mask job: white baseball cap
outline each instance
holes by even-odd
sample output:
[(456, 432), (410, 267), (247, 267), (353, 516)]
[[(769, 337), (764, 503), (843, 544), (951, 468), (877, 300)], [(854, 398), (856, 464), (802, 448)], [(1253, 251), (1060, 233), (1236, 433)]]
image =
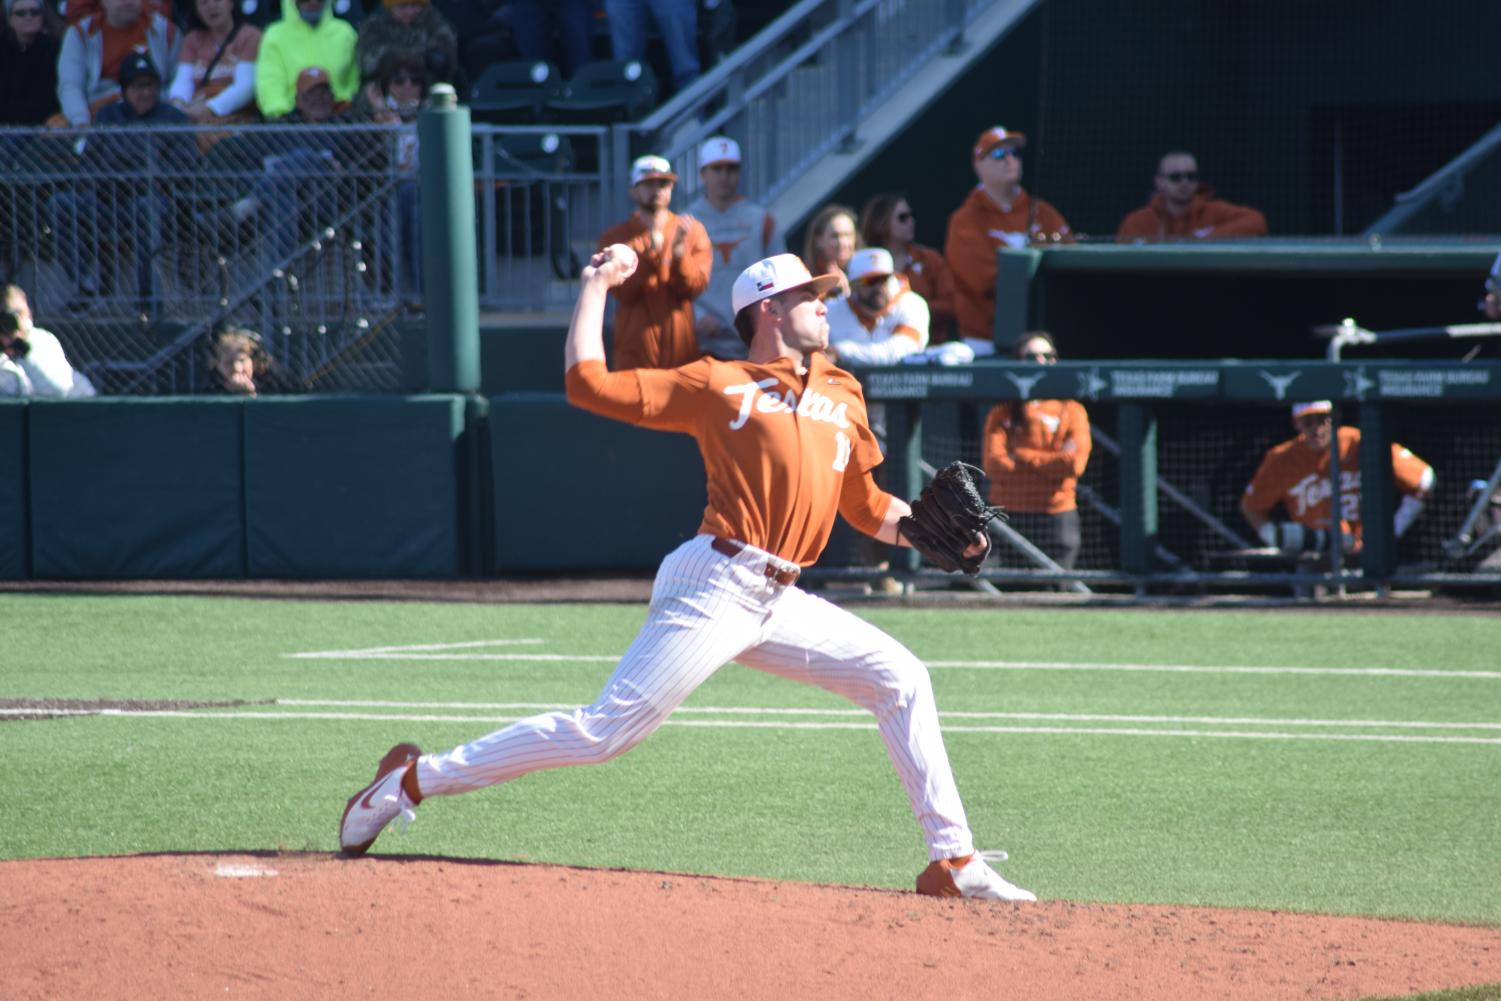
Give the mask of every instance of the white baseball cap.
[(631, 170), (631, 182), (632, 186), (647, 180), (664, 179), (675, 182), (679, 179), (676, 174), (672, 172), (671, 164), (665, 158), (655, 155), (646, 155), (638, 158), (633, 162)]
[(1291, 407), (1292, 418), (1295, 420), (1306, 414), (1323, 413), (1332, 413), (1332, 402), (1328, 400), (1320, 400), (1297, 403)]
[(857, 250), (853, 255), (847, 269), (848, 281), (855, 282), (868, 277), (885, 277), (895, 274), (893, 258), (889, 252), (883, 248), (873, 247)]
[(698, 163), (700, 168), (719, 163), (741, 163), (741, 153), (739, 145), (734, 139), (724, 136), (709, 137), (699, 148)]
[(840, 282), (837, 273), (813, 277), (801, 259), (793, 254), (780, 254), (761, 260), (745, 269), (736, 280), (732, 289), (732, 308), (737, 315), (743, 308), (781, 293), (804, 286), (810, 286), (813, 292), (820, 297)]

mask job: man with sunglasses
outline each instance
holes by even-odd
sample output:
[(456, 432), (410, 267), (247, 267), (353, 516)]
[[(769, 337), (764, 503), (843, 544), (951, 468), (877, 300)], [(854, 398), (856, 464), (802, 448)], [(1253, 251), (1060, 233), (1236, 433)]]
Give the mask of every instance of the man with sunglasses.
[(1021, 186), (1022, 169), (1021, 152), (1027, 143), (1025, 135), (997, 125), (982, 132), (972, 146), (972, 165), (979, 182), (961, 206), (950, 216), (944, 253), (956, 285), (955, 311), (960, 333), (980, 353), (992, 353), (995, 304), (996, 252), (1003, 246), (1020, 248), (1032, 244), (1073, 243), (1075, 238), (1065, 218), (1049, 202), (1030, 196)]
[(1127, 215), (1118, 228), (1117, 242), (1132, 243), (1212, 239), (1228, 239), (1266, 236), (1268, 231), (1266, 219), (1259, 210), (1218, 199), (1211, 187), (1200, 182), (1196, 158), (1189, 152), (1175, 151), (1162, 156), (1154, 180), (1156, 191), (1147, 205)]

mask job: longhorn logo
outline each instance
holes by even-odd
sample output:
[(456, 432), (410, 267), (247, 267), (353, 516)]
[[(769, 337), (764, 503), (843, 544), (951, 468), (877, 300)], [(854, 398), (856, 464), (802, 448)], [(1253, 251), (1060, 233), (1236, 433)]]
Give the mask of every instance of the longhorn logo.
[(1042, 379), (1045, 373), (1041, 373), (1031, 376), (1020, 376), (1008, 371), (1004, 374), (1016, 387), (1022, 400), (1029, 399), (1033, 386)]
[(1301, 374), (1296, 372), (1285, 376), (1279, 376), (1267, 371), (1260, 371), (1260, 375), (1272, 388), (1278, 401), (1285, 400), (1287, 391), (1291, 385)]

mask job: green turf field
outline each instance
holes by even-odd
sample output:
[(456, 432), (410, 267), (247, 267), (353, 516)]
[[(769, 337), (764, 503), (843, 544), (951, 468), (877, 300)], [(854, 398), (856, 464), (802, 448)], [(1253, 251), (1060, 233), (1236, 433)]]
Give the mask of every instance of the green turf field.
[[(1047, 899), (1220, 905), (1501, 924), (1501, 617), (1350, 613), (888, 608), (861, 611), (930, 662), (950, 752), (980, 846), (1008, 850), (1007, 875)], [(394, 741), (443, 750), (535, 710), (590, 702), (644, 616), (640, 606), (439, 604), (15, 595), (1, 595), (0, 699), (244, 702), (236, 705), (5, 722), (11, 822), (0, 826), (0, 858), (202, 850), (336, 850), (339, 811)], [(472, 795), (428, 801), (406, 835), (384, 834), (376, 850), (907, 887), (926, 859), (915, 825), (870, 718), (823, 692), (729, 665), (643, 746), (605, 766), (540, 774)]]

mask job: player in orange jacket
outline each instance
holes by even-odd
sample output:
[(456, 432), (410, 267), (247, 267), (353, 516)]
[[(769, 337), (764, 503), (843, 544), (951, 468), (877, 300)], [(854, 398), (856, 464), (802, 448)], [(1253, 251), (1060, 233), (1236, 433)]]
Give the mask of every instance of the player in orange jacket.
[(637, 208), (629, 219), (605, 231), (600, 238), (599, 249), (618, 243), (630, 246), (641, 263), (632, 277), (614, 290), (618, 304), (613, 323), (615, 368), (673, 368), (703, 356), (696, 334), (693, 301), (707, 289), (712, 267), (712, 248), (704, 226), (691, 217), (674, 214), (669, 208), (676, 176), (665, 158), (650, 155), (638, 158), (633, 164), (630, 191)]
[[(1087, 465), (1092, 446), (1090, 424), (1084, 407), (1075, 400), (1029, 400), (999, 403), (987, 414), (983, 439), (983, 467), (991, 483), (990, 502), (1005, 508), (1012, 526), (1066, 569), (1074, 568), (1081, 544), (1080, 522), (1075, 488)], [(1050, 334), (1033, 330), (1021, 336), (1014, 356), (1049, 366), (1057, 361), (1057, 350)]]
[[(1333, 521), (1331, 514), (1330, 448), (1333, 431), (1331, 401), (1313, 401), (1293, 405), (1292, 418), (1299, 435), (1272, 448), (1264, 458), (1239, 503), (1244, 516), (1266, 545), (1291, 553), (1325, 551)], [(1362, 548), (1360, 444), (1361, 434), (1358, 428), (1342, 427), (1338, 430), (1341, 515), (1339, 523), (1345, 553), (1355, 554)], [(1391, 444), (1393, 475), (1401, 501), (1394, 517), (1394, 532), (1399, 538), (1421, 511), (1436, 479), (1432, 467), (1399, 444)], [(1287, 520), (1273, 520), (1272, 513), (1280, 504)]]
[(972, 166), (980, 183), (949, 218), (944, 253), (955, 282), (955, 314), (961, 337), (987, 345), (992, 342), (995, 308), (996, 251), (1003, 246), (1024, 247), (1030, 244), (1073, 243), (1075, 238), (1066, 220), (1049, 202), (1031, 197), (1021, 186), (1022, 168), (1020, 153), (1026, 143), (1025, 135), (996, 125), (979, 135), (972, 148)]
[[(827, 542), (837, 509), (856, 529), (896, 545), (909, 504), (877, 488), (870, 471), (882, 460), (858, 380), (827, 359), (828, 327), (822, 296), (839, 281), (833, 273), (814, 278), (794, 254), (769, 257), (744, 270), (731, 290), (736, 328), (748, 345), (747, 360), (704, 358), (673, 370), (606, 371), (601, 329), (606, 292), (627, 280), (638, 262), (630, 248), (617, 245), (596, 254), (581, 275), (581, 288), (565, 348), (566, 390), (572, 404), (641, 427), (693, 435), (706, 468), (708, 505), (697, 533), (663, 559), (645, 622), (594, 703), (569, 711), (536, 714), (445, 753), (423, 755), (413, 744), (396, 745), (381, 762), (374, 781), (349, 799), (340, 827), (340, 845), (351, 854), (364, 853), (385, 826), (430, 796), (458, 794), (514, 780), (537, 770), (603, 762), (628, 751), (655, 730), (692, 692), (732, 658), (747, 667), (827, 689), (872, 712), (927, 845), (930, 863), (916, 879), (919, 893), (1020, 901), (1037, 899), (997, 874), (975, 847), (944, 746), (930, 679), (924, 664), (895, 640), (862, 619), (796, 586), (801, 567), (815, 563)], [(983, 555), (989, 543), (979, 532), (966, 555)]]
[(1121, 222), (1116, 238), (1118, 242), (1158, 242), (1176, 240), (1222, 239), (1266, 236), (1268, 231), (1266, 219), (1260, 211), (1216, 198), (1213, 189), (1199, 180), (1198, 166), (1193, 154), (1185, 152), (1171, 152), (1161, 158), (1154, 180), (1156, 191), (1146, 206), (1127, 215)]

